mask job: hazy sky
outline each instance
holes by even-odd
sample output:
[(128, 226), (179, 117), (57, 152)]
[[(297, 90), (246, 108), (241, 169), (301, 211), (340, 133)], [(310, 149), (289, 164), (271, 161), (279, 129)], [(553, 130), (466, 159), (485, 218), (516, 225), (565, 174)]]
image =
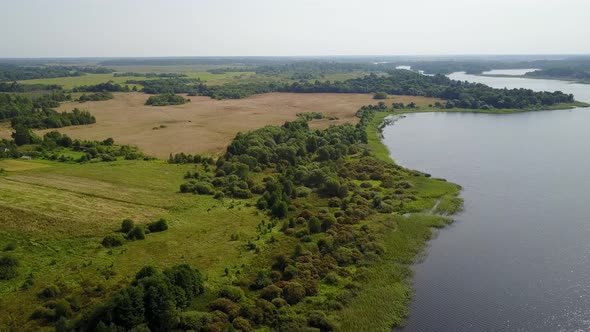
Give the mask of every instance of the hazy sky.
[(405, 55), (428, 54), (475, 54), (590, 53), (590, 0), (349, 0), (125, 0), (0, 0), (0, 57), (101, 56), (190, 56), (213, 55)]

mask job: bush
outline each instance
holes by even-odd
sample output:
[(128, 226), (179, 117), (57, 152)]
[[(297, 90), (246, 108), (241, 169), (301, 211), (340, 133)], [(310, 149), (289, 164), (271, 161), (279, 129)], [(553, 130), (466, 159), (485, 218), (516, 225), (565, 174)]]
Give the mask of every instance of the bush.
[(386, 92), (381, 91), (374, 93), (373, 99), (378, 100), (380, 100), (387, 99), (388, 95)]
[(237, 318), (233, 320), (232, 324), (233, 326), (237, 331), (246, 332), (252, 331), (252, 327), (250, 321), (242, 317), (237, 317)]
[(17, 269), (19, 265), (19, 263), (17, 259), (11, 256), (4, 256), (0, 258), (0, 280), (6, 280), (11, 279), (17, 276)]
[(123, 244), (124, 239), (119, 235), (108, 235), (103, 238), (103, 239), (101, 243), (104, 247), (109, 248), (120, 246)]
[(286, 283), (284, 288), (283, 289), (283, 297), (287, 302), (288, 303), (292, 305), (297, 303), (301, 301), (305, 296), (305, 289), (300, 283), (292, 281), (294, 282), (288, 282)]
[(161, 217), (158, 221), (151, 223), (148, 226), (149, 231), (152, 232), (159, 232), (164, 231), (168, 229), (168, 225), (166, 220), (162, 218)]
[(145, 239), (145, 232), (142, 226), (134, 226), (132, 230), (131, 231), (127, 233), (127, 239), (130, 240), (134, 241), (135, 240), (141, 240)]
[(60, 291), (58, 287), (54, 285), (49, 285), (39, 293), (39, 297), (42, 298), (48, 299), (51, 298), (55, 298), (58, 294), (59, 296)]
[(320, 311), (314, 311), (308, 315), (308, 325), (312, 327), (318, 328), (321, 331), (332, 331), (336, 328), (334, 324), (328, 320), (328, 319), (324, 313)]
[(124, 219), (121, 224), (121, 232), (126, 233), (130, 232), (133, 228), (135, 225), (134, 226), (134, 222), (132, 219), (126, 218), (128, 219)]
[(178, 326), (177, 327), (183, 330), (187, 330), (200, 331), (204, 329), (205, 325), (214, 319), (210, 313), (194, 311), (187, 311), (180, 314)]
[(69, 302), (64, 299), (61, 299), (56, 301), (55, 308), (54, 307), (55, 313), (55, 318), (57, 319), (63, 317), (71, 317), (72, 315), (72, 310)]
[(240, 311), (240, 306), (234, 302), (226, 298), (218, 298), (208, 304), (209, 310), (213, 311), (218, 310), (228, 315), (231, 319), (236, 318)]
[(264, 288), (263, 288), (260, 294), (260, 297), (266, 300), (271, 301), (276, 298), (278, 298), (282, 295), (283, 291), (282, 289), (275, 285), (270, 285)]
[(42, 306), (44, 307), (38, 307), (31, 313), (30, 318), (30, 319), (35, 320), (40, 320), (42, 319), (47, 320), (51, 320), (53, 319), (55, 315), (55, 311), (49, 308)]
[(339, 281), (338, 278), (337, 274), (334, 272), (329, 272), (324, 278), (324, 282), (329, 285), (337, 285)]
[(240, 302), (243, 297), (244, 297), (244, 293), (242, 289), (238, 287), (232, 286), (225, 286), (219, 291), (218, 296), (219, 297), (226, 298), (231, 300), (235, 302)]

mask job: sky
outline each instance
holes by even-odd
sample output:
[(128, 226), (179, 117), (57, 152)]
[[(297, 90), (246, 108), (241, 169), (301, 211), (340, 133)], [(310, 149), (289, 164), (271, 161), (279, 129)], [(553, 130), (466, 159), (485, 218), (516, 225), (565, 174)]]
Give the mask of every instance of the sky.
[(512, 54), (590, 54), (590, 0), (584, 0), (349, 0), (126, 0), (0, 0), (0, 57), (116, 57), (139, 56), (244, 56), (403, 55)]

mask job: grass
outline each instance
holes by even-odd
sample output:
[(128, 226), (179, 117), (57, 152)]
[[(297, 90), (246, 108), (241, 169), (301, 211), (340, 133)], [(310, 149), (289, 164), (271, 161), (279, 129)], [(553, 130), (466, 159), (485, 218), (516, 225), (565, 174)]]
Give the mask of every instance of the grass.
[(17, 171), (22, 171), (43, 168), (49, 166), (47, 162), (43, 161), (35, 160), (28, 161), (22, 160), (18, 160), (4, 159), (0, 161), (0, 168), (10, 172)]
[[(361, 106), (374, 103), (371, 94), (313, 94), (273, 93), (257, 95), (242, 99), (232, 100), (217, 100), (206, 97), (188, 97), (192, 101), (182, 105), (157, 107), (143, 105), (149, 96), (141, 93), (119, 93), (112, 100), (81, 103), (63, 103), (58, 111), (70, 111), (75, 107), (80, 107), (89, 111), (97, 118), (97, 124), (59, 128), (60, 132), (73, 138), (99, 140), (111, 137), (118, 143), (138, 146), (145, 154), (167, 159), (170, 153), (181, 153), (218, 154), (223, 152), (237, 132), (253, 130), (268, 125), (281, 125), (286, 121), (294, 121), (297, 113), (316, 112), (323, 112), (327, 118), (313, 121), (309, 124), (315, 128), (323, 128), (333, 125), (359, 121), (355, 114)], [(411, 100), (421, 105), (435, 102), (431, 98), (398, 96), (402, 100)], [(0, 127), (0, 137), (9, 137), (12, 129)], [(152, 129), (162, 125), (166, 127), (156, 130)], [(333, 116), (339, 120), (328, 120)], [(37, 132), (42, 135), (48, 130)]]
[(410, 266), (418, 254), (423, 251), (427, 241), (432, 237), (432, 227), (439, 228), (447, 224), (450, 220), (439, 216), (420, 214), (413, 214), (408, 217), (396, 216), (377, 216), (373, 223), (377, 222), (380, 226), (378, 233), (382, 233), (380, 241), (385, 247), (386, 253), (380, 262), (369, 268), (367, 279), (363, 281), (362, 291), (354, 299), (351, 304), (343, 309), (340, 314), (340, 331), (391, 331), (392, 326), (401, 326), (409, 313), (408, 307), (412, 295), (410, 280), (412, 273)]
[[(102, 290), (91, 296), (87, 294), (81, 296), (84, 307), (100, 302), (120, 285), (126, 284), (138, 269), (147, 264), (162, 266), (185, 263), (197, 266), (206, 273), (212, 285), (224, 279), (224, 268), (249, 263), (253, 254), (243, 249), (245, 242), (256, 234), (256, 226), (264, 217), (258, 215), (255, 209), (229, 199), (220, 201), (208, 196), (184, 195), (177, 193), (184, 173), (196, 166), (167, 164), (162, 162), (124, 161), (79, 165), (44, 161), (44, 168), (31, 168), (22, 166), (37, 162), (10, 161), (17, 165), (0, 178), (0, 222), (3, 226), (0, 232), (0, 247), (15, 241), (16, 249), (10, 253), (21, 261), (17, 278), (0, 283), (0, 305), (3, 309), (0, 315), (0, 329), (12, 326), (30, 330), (39, 329), (35, 322), (28, 321), (28, 316), (40, 302), (35, 295), (49, 284), (55, 284), (66, 293), (77, 294), (97, 289)], [(165, 232), (149, 234), (144, 241), (128, 242), (124, 246), (112, 249), (103, 248), (100, 244), (102, 237), (117, 230), (122, 219), (128, 217), (144, 224), (162, 217), (168, 220), (171, 228)], [(19, 290), (30, 274), (35, 282), (29, 289)], [(241, 233), (239, 240), (231, 241), (232, 233)]]
[[(125, 85), (126, 80), (151, 80), (157, 78), (133, 77), (114, 77), (112, 73), (110, 74), (86, 74), (82, 76), (70, 77), (64, 77), (40, 79), (26, 80), (18, 81), (18, 83), (27, 84), (55, 84), (63, 86), (64, 89), (69, 90), (77, 86), (88, 85), (94, 85), (111, 81), (118, 84)], [(233, 81), (247, 78), (254, 74), (254, 72), (229, 72), (222, 74), (212, 74), (208, 72), (190, 72), (179, 72), (187, 75), (188, 78), (199, 78), (211, 85), (218, 85)], [(129, 84), (130, 88), (133, 88), (134, 84)], [(141, 88), (141, 86), (136, 87)]]

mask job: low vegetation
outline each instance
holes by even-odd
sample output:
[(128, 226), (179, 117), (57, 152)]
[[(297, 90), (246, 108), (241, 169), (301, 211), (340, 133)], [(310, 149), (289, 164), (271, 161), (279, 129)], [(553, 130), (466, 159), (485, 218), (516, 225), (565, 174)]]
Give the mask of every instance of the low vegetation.
[(179, 105), (183, 104), (190, 101), (190, 100), (178, 95), (171, 93), (166, 93), (157, 95), (153, 96), (150, 96), (147, 100), (145, 104), (147, 105), (156, 106)]

